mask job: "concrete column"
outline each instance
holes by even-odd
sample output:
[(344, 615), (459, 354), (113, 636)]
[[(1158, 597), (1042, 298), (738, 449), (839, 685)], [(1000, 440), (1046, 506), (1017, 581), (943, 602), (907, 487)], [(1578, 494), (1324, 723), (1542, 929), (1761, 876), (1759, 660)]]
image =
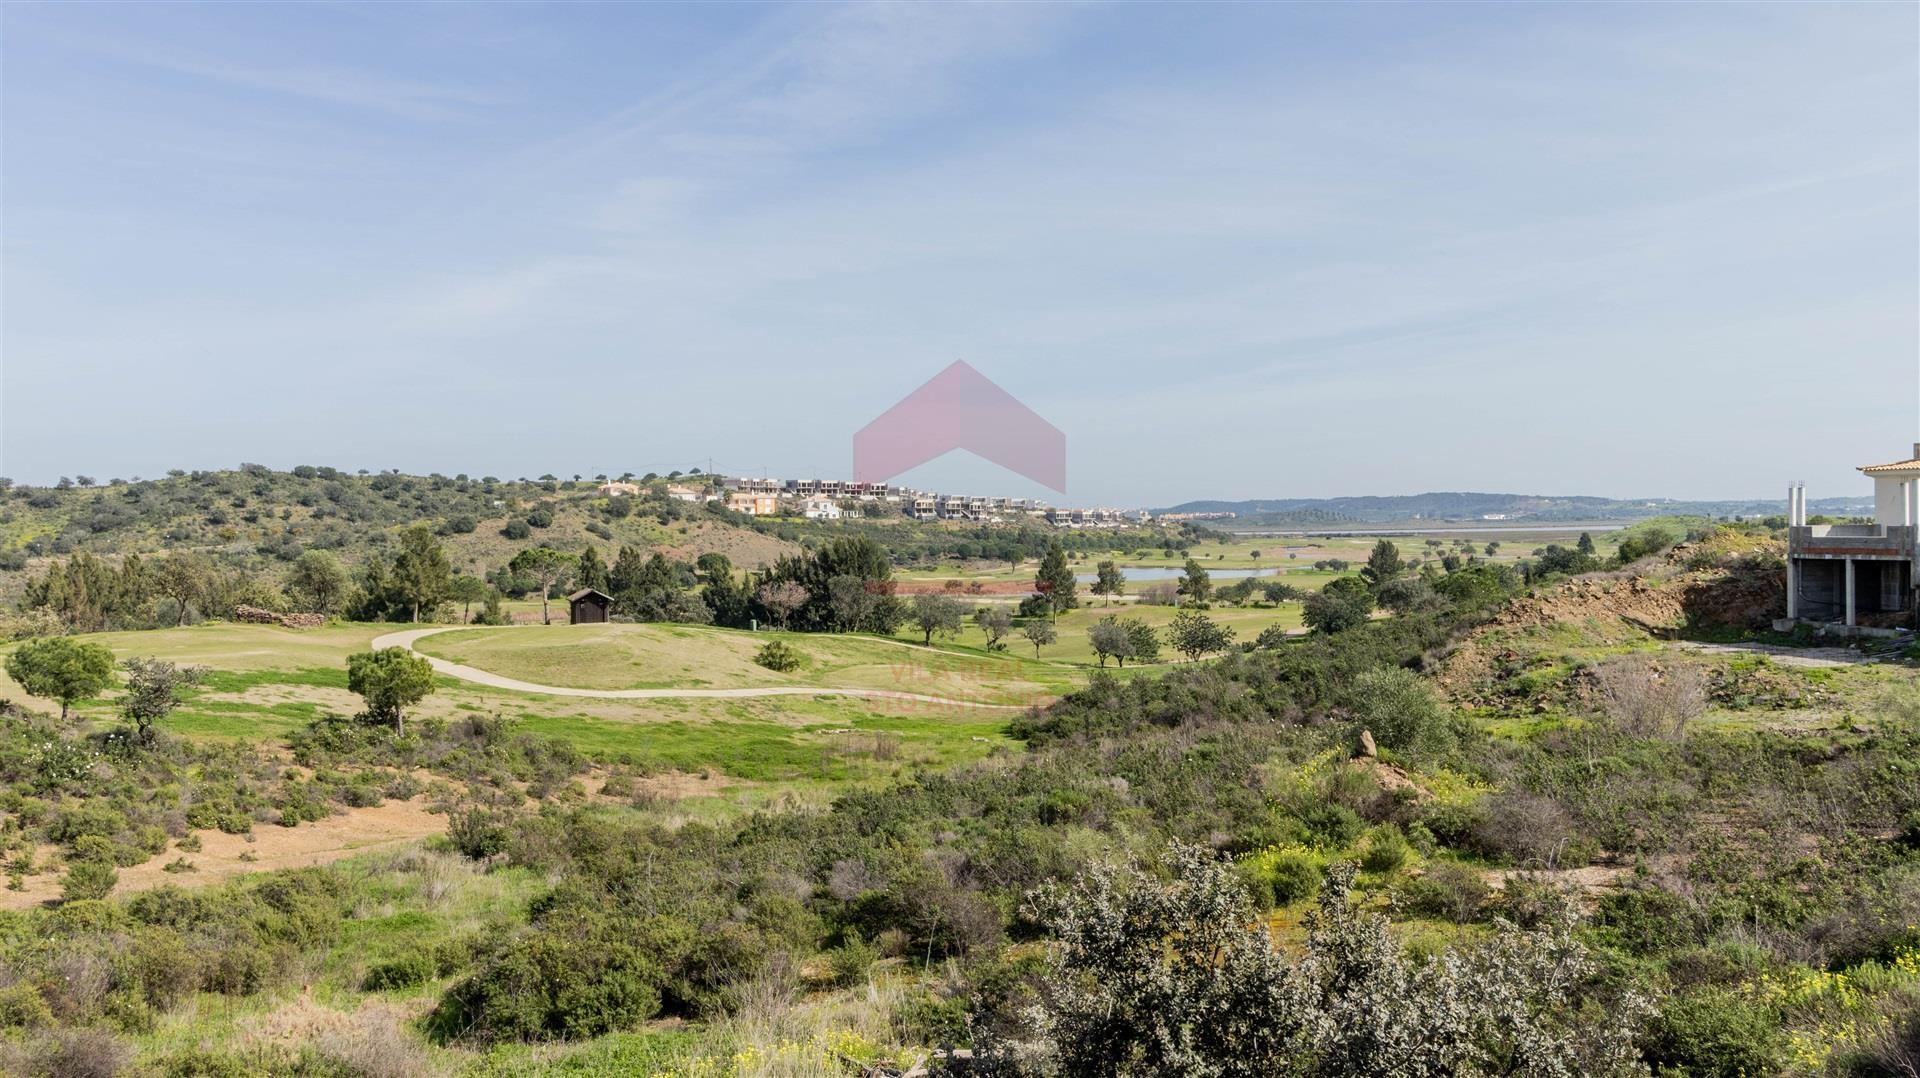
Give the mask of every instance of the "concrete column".
[(1845, 561), (1844, 583), (1845, 595), (1845, 624), (1850, 627), (1856, 625), (1857, 614), (1856, 610), (1855, 567), (1855, 560), (1848, 557)]
[(1786, 560), (1786, 617), (1791, 620), (1798, 618), (1799, 596), (1799, 572), (1796, 559), (1789, 556)]

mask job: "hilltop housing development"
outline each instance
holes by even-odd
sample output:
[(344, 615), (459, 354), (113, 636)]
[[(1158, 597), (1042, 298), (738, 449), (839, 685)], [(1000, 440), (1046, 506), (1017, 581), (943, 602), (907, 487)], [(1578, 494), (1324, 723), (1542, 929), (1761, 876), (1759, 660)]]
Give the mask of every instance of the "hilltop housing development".
[[(753, 516), (801, 516), (811, 519), (837, 520), (848, 514), (860, 515), (862, 505), (886, 504), (911, 519), (982, 523), (1042, 522), (1065, 528), (1115, 528), (1149, 522), (1153, 516), (1144, 510), (1056, 507), (1038, 499), (946, 494), (890, 484), (835, 480), (716, 477), (706, 486), (669, 485), (668, 496), (685, 501), (719, 501), (730, 510)], [(639, 486), (625, 482), (609, 482), (600, 486), (600, 492), (615, 495), (639, 493)]]

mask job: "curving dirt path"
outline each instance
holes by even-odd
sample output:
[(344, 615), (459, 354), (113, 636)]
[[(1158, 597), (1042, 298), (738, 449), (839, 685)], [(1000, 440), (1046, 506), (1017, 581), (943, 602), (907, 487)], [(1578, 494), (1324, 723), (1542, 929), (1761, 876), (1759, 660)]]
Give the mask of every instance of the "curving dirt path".
[(441, 626), (386, 634), (371, 640), (369, 647), (375, 650), (400, 647), (426, 658), (435, 671), (466, 681), (495, 688), (545, 695), (610, 699), (711, 698), (735, 698), (793, 696), (845, 696), (899, 700), (957, 707), (996, 710), (1025, 710), (1025, 706), (982, 703), (894, 690), (821, 687), (765, 687), (706, 689), (643, 688), (637, 689), (593, 689), (544, 685), (522, 681), (415, 651), (412, 644), (427, 636), (469, 627), (465, 626)]

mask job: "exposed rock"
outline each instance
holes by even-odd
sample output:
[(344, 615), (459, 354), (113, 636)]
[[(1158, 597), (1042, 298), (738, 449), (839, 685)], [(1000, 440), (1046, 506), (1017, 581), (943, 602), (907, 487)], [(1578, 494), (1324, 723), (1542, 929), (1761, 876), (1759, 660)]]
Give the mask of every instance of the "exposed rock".
[(304, 612), (282, 613), (244, 604), (234, 607), (233, 616), (234, 621), (256, 624), (271, 624), (293, 629), (315, 628), (325, 624), (328, 616), (318, 613)]
[(1359, 735), (1359, 755), (1363, 757), (1372, 758), (1377, 756), (1377, 747), (1374, 739), (1368, 730), (1363, 729)]

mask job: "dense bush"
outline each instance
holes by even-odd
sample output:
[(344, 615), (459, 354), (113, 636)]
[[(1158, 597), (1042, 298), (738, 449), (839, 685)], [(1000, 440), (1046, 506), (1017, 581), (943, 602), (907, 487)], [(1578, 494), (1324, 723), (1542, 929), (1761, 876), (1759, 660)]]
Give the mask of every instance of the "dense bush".
[(1777, 1025), (1773, 1015), (1739, 991), (1711, 988), (1669, 997), (1647, 1028), (1642, 1045), (1646, 1061), (1657, 1069), (1671, 1068), (1680, 1073), (1711, 1078), (1733, 1078), (1774, 1072), (1776, 1063)]
[(756, 653), (755, 661), (758, 665), (777, 672), (790, 672), (799, 668), (805, 660), (798, 650), (779, 640), (773, 640), (766, 644)]
[(1390, 938), (1383, 918), (1360, 913), (1349, 903), (1353, 866), (1336, 866), (1308, 923), (1306, 950), (1297, 960), (1274, 947), (1230, 870), (1196, 849), (1175, 849), (1168, 881), (1139, 870), (1096, 868), (1067, 885), (1051, 884), (1030, 897), (1031, 914), (1057, 938), (1054, 967), (1019, 1018), (976, 1011), (975, 1028), (993, 1049), (988, 1072), (1015, 1075), (1133, 1074), (1430, 1075), (1469, 1073), (1622, 1075), (1636, 1073), (1631, 1037), (1642, 1007), (1632, 995), (1599, 1004), (1595, 965), (1563, 929), (1533, 933), (1510, 931), (1444, 962), (1420, 963)]

